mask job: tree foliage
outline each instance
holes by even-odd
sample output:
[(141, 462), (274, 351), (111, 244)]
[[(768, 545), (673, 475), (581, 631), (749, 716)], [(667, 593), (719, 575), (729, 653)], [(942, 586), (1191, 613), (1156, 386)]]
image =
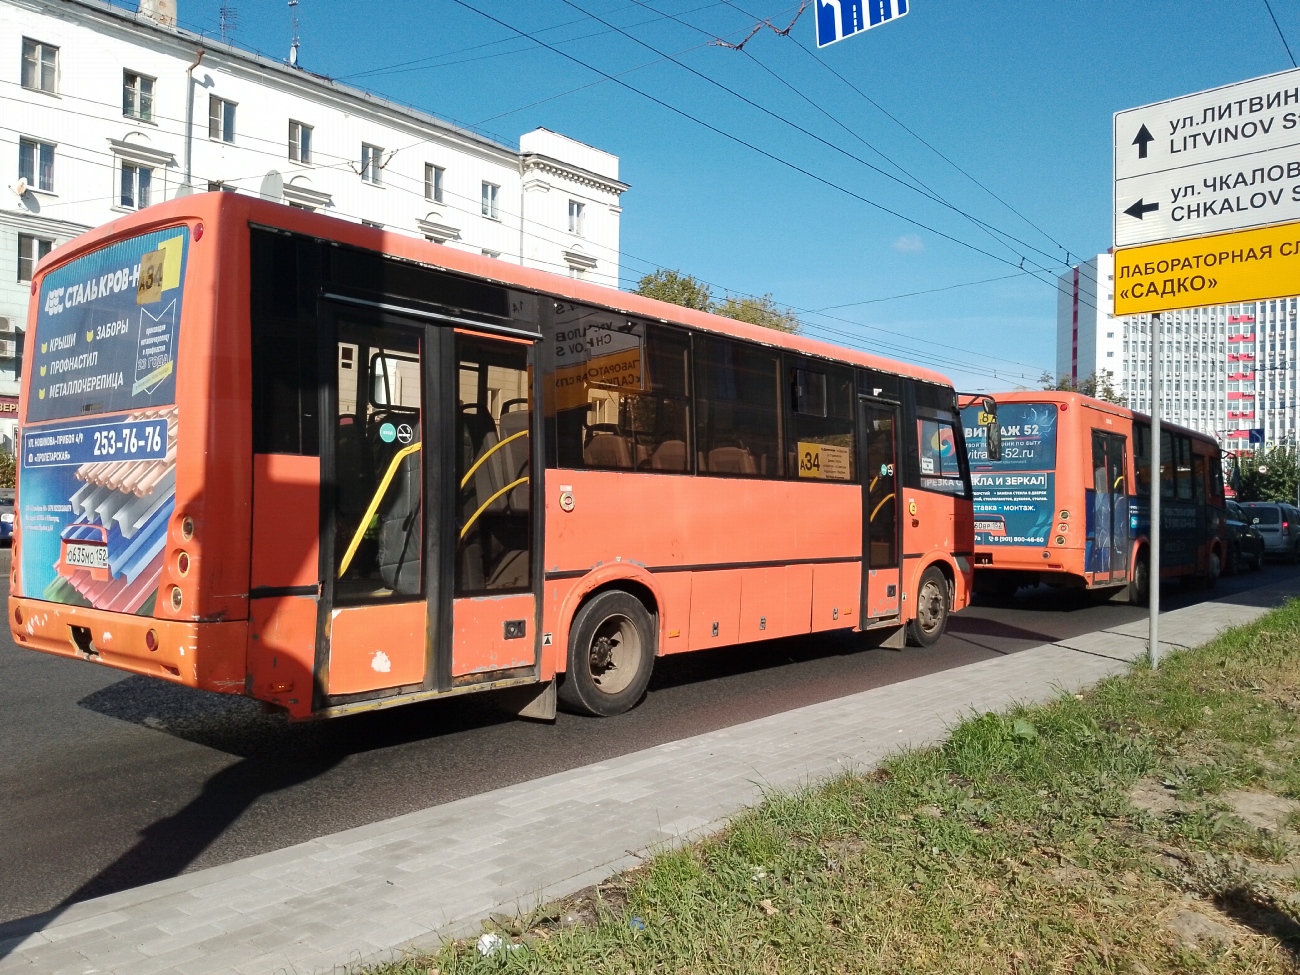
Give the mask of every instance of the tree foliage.
[(14, 455), (5, 449), (0, 448), (0, 488), (15, 488), (16, 467)]
[(1099, 375), (1095, 373), (1077, 382), (1068, 375), (1057, 378), (1049, 371), (1044, 371), (1039, 380), (1041, 388), (1045, 390), (1075, 392), (1118, 405), (1125, 405), (1123, 396), (1115, 390), (1109, 372)]
[(1260, 448), (1253, 451), (1242, 451), (1237, 457), (1240, 474), (1240, 485), (1237, 490), (1237, 499), (1243, 501), (1276, 501), (1294, 504), (1297, 499), (1297, 483), (1300, 479), (1300, 459), (1294, 449), (1287, 447)]
[(707, 312), (713, 310), (714, 302), (710, 287), (692, 276), (677, 271), (661, 269), (641, 278), (635, 292), (644, 296), (690, 308)]
[(720, 301), (713, 297), (710, 286), (688, 274), (676, 271), (661, 269), (640, 279), (635, 292), (641, 295), (788, 333), (799, 331), (800, 321), (792, 309), (778, 304), (770, 293), (760, 297), (740, 297), (728, 295)]

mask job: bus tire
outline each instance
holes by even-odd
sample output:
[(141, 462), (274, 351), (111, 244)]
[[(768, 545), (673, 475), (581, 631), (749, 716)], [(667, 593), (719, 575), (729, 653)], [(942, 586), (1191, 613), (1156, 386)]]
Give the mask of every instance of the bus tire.
[(568, 669), (557, 691), (559, 702), (567, 710), (584, 715), (607, 717), (623, 713), (636, 705), (646, 691), (654, 663), (656, 630), (654, 619), (640, 600), (623, 590), (608, 590), (597, 595), (580, 608), (571, 625)]
[(1128, 588), (1128, 600), (1132, 605), (1141, 606), (1147, 605), (1149, 600), (1150, 571), (1147, 554), (1144, 550), (1133, 563), (1132, 576)]
[(917, 647), (932, 647), (944, 633), (951, 600), (947, 579), (937, 566), (929, 566), (922, 575), (918, 586), (915, 618), (906, 624), (907, 644)]

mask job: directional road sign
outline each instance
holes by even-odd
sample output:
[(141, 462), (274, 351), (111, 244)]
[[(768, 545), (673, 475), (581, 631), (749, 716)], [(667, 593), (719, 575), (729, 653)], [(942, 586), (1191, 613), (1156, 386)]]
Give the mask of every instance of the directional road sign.
[(1114, 315), (1128, 315), (1244, 301), (1265, 300), (1295, 295), (1300, 289), (1300, 222), (1185, 240), (1167, 242), (1117, 250), (1114, 259)]
[(821, 48), (906, 15), (910, 5), (909, 0), (814, 0), (816, 6), (817, 46)]
[(1114, 115), (1114, 244), (1124, 246), (1185, 238), (1300, 219), (1300, 70), (1292, 70), (1120, 112)]

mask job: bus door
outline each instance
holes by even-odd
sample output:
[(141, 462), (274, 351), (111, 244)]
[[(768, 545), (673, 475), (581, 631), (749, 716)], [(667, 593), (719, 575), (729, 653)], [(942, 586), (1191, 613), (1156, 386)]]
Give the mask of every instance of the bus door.
[(859, 469), (863, 472), (863, 532), (864, 566), (862, 624), (865, 628), (875, 621), (898, 617), (901, 611), (901, 551), (898, 494), (899, 467), (898, 463), (899, 409), (897, 405), (861, 398), (859, 402), (862, 458)]
[(1087, 569), (1092, 575), (1093, 584), (1127, 582), (1128, 542), (1128, 490), (1126, 470), (1127, 439), (1124, 435), (1092, 430), (1092, 504), (1089, 512)]
[(534, 554), (532, 342), (484, 337), (441, 323), (416, 323), (348, 309), (335, 312), (335, 340), (322, 445), (323, 569), (316, 683), (329, 703), (527, 676), (535, 671), (537, 634)]

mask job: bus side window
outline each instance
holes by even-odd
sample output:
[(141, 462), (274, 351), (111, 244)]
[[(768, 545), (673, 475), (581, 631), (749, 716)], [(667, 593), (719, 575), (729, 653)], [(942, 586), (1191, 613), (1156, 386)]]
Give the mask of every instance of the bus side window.
[[(1176, 487), (1176, 495), (1179, 500), (1193, 500), (1194, 494), (1193, 484), (1195, 480), (1193, 473), (1191, 443), (1190, 438), (1184, 435), (1180, 435), (1176, 438), (1177, 450)], [(1200, 490), (1203, 492), (1203, 476)]]
[(1149, 496), (1151, 487), (1150, 427), (1134, 423), (1135, 456), (1134, 460), (1136, 476), (1136, 494)]
[(852, 370), (787, 354), (785, 361), (789, 407), (786, 418), (788, 432), (786, 439), (789, 470), (801, 478), (810, 477), (826, 480), (853, 481), (857, 480), (853, 410), (854, 402), (854, 378)]
[(1160, 489), (1161, 497), (1172, 499), (1175, 495), (1174, 483), (1175, 459), (1173, 455), (1174, 447), (1174, 438), (1168, 430), (1162, 428), (1160, 447)]
[(699, 471), (703, 473), (768, 478), (781, 478), (784, 467), (781, 446), (782, 395), (781, 363), (778, 354), (751, 344), (698, 333), (695, 339), (695, 381), (697, 412), (696, 421)]
[(1198, 454), (1194, 454), (1191, 459), (1192, 465), (1191, 475), (1194, 501), (1199, 505), (1203, 505), (1206, 500), (1206, 469), (1205, 458)]

